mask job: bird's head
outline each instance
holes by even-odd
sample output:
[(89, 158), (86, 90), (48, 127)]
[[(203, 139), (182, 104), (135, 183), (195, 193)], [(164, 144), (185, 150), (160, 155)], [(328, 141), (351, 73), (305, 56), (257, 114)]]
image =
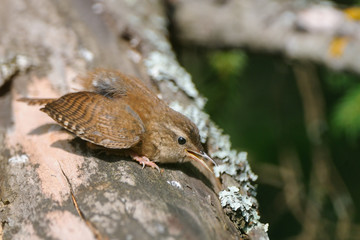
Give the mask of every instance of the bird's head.
[(169, 118), (162, 120), (160, 129), (158, 133), (158, 155), (159, 162), (168, 163), (194, 161), (200, 163), (204, 167), (211, 172), (213, 171), (209, 167), (204, 161), (210, 161), (216, 165), (216, 163), (206, 154), (202, 145), (200, 139), (199, 131), (195, 124), (183, 115), (177, 112), (173, 111)]

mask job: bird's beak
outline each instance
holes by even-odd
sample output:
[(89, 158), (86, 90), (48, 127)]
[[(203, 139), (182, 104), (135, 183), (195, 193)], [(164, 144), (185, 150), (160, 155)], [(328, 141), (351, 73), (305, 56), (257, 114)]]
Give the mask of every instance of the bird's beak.
[(198, 162), (211, 172), (213, 172), (204, 161), (203, 159), (209, 160), (215, 165), (216, 165), (215, 161), (209, 157), (206, 153), (201, 151), (199, 152), (194, 151), (189, 149), (186, 149), (187, 152), (189, 157), (194, 160)]

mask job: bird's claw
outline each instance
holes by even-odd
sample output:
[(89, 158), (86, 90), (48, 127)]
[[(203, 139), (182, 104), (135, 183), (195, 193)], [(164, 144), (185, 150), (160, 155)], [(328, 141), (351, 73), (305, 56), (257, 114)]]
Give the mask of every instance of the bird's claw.
[(142, 164), (142, 169), (146, 168), (145, 167), (145, 166), (149, 166), (153, 168), (156, 168), (160, 173), (160, 168), (153, 162), (149, 160), (146, 156), (142, 156), (142, 157), (135, 155), (131, 155), (131, 157), (136, 161), (140, 163), (138, 164)]

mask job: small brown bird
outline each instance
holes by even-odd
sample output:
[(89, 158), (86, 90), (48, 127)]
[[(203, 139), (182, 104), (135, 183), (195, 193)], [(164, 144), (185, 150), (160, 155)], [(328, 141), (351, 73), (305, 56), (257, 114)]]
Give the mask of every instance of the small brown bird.
[(99, 70), (88, 74), (85, 80), (92, 83), (94, 91), (84, 91), (67, 94), (57, 99), (39, 99), (23, 98), (18, 100), (26, 102), (30, 105), (47, 105), (39, 110), (46, 113), (63, 127), (77, 136), (91, 143), (110, 149), (120, 149), (144, 166), (150, 166), (159, 170), (155, 162), (164, 163), (173, 163), (194, 160), (198, 162), (207, 169), (211, 171), (204, 159), (216, 163), (205, 153), (200, 141), (199, 131), (195, 124), (183, 115), (173, 110), (169, 107), (145, 86), (143, 82), (134, 77), (128, 76), (116, 71)]

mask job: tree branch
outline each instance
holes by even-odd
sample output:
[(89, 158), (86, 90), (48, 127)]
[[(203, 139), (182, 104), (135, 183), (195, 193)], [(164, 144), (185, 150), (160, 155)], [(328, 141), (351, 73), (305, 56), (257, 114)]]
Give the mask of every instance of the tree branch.
[(357, 9), (347, 9), (343, 11), (333, 6), (300, 1), (254, 0), (247, 0), (239, 1), (235, 0), (215, 1), (200, 0), (198, 1), (184, 0), (173, 1), (174, 16), (173, 20), (177, 30), (178, 36), (184, 42), (194, 43), (203, 46), (232, 47), (247, 47), (263, 51), (279, 52), (291, 59), (300, 60), (308, 60), (323, 64), (335, 70), (349, 70), (360, 74), (360, 69), (359, 53), (360, 49), (359, 39), (360, 33), (360, 26), (354, 13)]

